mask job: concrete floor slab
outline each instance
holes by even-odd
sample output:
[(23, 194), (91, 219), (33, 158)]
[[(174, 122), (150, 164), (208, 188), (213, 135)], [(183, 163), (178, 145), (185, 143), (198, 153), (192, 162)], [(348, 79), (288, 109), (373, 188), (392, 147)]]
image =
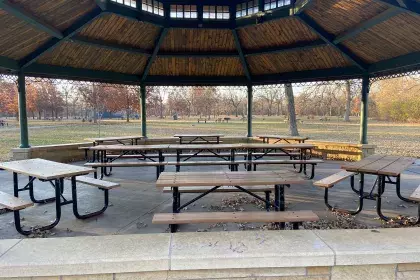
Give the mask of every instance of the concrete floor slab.
[[(167, 232), (168, 227), (164, 225), (153, 225), (151, 221), (154, 213), (171, 212), (171, 193), (161, 193), (155, 186), (155, 168), (149, 167), (141, 168), (115, 168), (111, 177), (105, 179), (121, 183), (122, 187), (110, 191), (110, 206), (104, 214), (87, 220), (79, 220), (74, 217), (71, 205), (62, 207), (62, 217), (60, 223), (48, 236), (63, 237), (94, 235), (160, 233)], [(287, 210), (314, 210), (322, 219), (333, 220), (337, 218), (326, 209), (323, 200), (324, 190), (308, 185), (294, 185), (289, 189), (285, 189)], [(198, 212), (203, 211), (238, 211), (261, 210), (261, 205), (256, 203), (245, 194), (214, 193), (209, 195), (189, 206), (184, 211)], [(400, 215), (417, 216), (417, 206), (402, 201), (397, 198), (394, 186), (386, 188), (383, 198), (383, 211), (388, 215), (393, 216)], [(43, 225), (48, 223), (55, 218), (55, 208), (53, 203), (49, 203), (22, 210), (21, 215), (23, 224), (29, 226)], [(330, 202), (334, 205), (346, 208), (354, 208), (357, 203), (357, 195), (351, 191), (348, 180), (336, 185), (330, 192)], [(101, 208), (103, 203), (103, 196), (102, 192), (94, 188), (81, 185), (78, 189), (78, 196), (81, 213)], [(193, 224), (180, 226), (180, 232), (203, 231), (233, 231), (257, 228), (262, 224)], [(420, 166), (414, 166), (402, 175), (402, 194), (407, 197), (416, 189), (420, 182)], [(0, 239), (23, 238), (14, 228), (13, 213), (0, 214)], [(381, 222), (377, 218), (374, 201), (365, 201), (364, 211), (355, 217), (358, 222), (372, 226), (381, 226)], [(315, 180), (323, 178), (339, 171), (342, 162), (328, 161), (317, 166)], [(50, 184), (36, 181), (35, 186), (35, 194), (37, 198), (46, 198), (53, 195), (53, 190)], [(5, 171), (0, 171), (0, 191), (12, 194), (12, 174)], [(184, 167), (181, 171), (205, 171), (228, 170), (227, 167), (207, 166), (203, 167)], [(291, 169), (287, 166), (262, 166), (258, 170)], [(65, 182), (65, 196), (70, 198), (70, 182)], [(367, 185), (373, 184), (375, 179), (373, 176), (366, 176)], [(181, 199), (185, 201), (189, 198), (193, 198), (195, 194), (184, 194)], [(22, 184), (28, 181), (26, 177), (19, 176)], [(21, 193), (23, 199), (28, 199), (28, 193)], [(168, 167), (166, 171), (174, 171), (174, 167)]]

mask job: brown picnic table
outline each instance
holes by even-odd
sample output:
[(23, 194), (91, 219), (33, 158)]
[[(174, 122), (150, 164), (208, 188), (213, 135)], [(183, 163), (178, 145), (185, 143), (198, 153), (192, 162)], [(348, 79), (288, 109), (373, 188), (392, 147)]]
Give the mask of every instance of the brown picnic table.
[(263, 143), (270, 143), (270, 139), (273, 139), (274, 141), (275, 142), (271, 144), (276, 144), (282, 141), (287, 142), (285, 143), (290, 143), (291, 141), (300, 143), (304, 143), (305, 141), (309, 139), (308, 137), (298, 136), (276, 135), (259, 135), (255, 137), (262, 139)]
[(92, 138), (88, 138), (89, 141), (92, 141), (94, 146), (99, 145), (101, 145), (107, 142), (116, 142), (122, 145), (126, 145), (126, 142), (124, 141), (130, 140), (131, 145), (136, 145), (138, 144), (138, 140), (140, 140), (144, 138), (144, 136), (118, 136), (116, 137), (108, 137)]
[(174, 137), (179, 138), (179, 144), (217, 144), (221, 143), (220, 138), (225, 136), (222, 134), (175, 134)]
[[(93, 143), (93, 146), (102, 145), (103, 145), (110, 142), (115, 142), (119, 144), (120, 145), (127, 145), (126, 141), (129, 140), (130, 145), (137, 145), (139, 140), (146, 138), (143, 136), (116, 136), (112, 137), (108, 137), (90, 138), (85, 139)], [(92, 162), (99, 160), (99, 158), (98, 154), (94, 151), (93, 150), (92, 157)], [(85, 156), (86, 160), (88, 158), (87, 151), (85, 148)]]
[[(306, 162), (296, 162), (299, 160), (310, 160), (311, 150), (315, 147), (311, 144), (266, 144), (250, 143), (248, 144), (183, 144), (161, 145), (132, 145), (128, 146), (116, 145), (101, 145), (89, 148), (99, 154), (99, 160), (102, 164), (101, 169), (101, 177), (111, 175), (107, 171), (105, 165), (111, 166), (114, 164), (106, 164), (107, 162), (116, 160), (130, 154), (137, 154), (144, 160), (148, 160), (157, 166), (157, 177), (159, 177), (160, 172), (164, 171), (165, 165), (176, 165), (176, 171), (180, 171), (181, 166), (190, 165), (194, 165), (193, 162), (187, 163), (192, 158), (212, 156), (221, 160), (219, 161), (197, 162), (197, 165), (228, 165), (233, 172), (237, 169), (238, 163), (236, 160), (237, 150), (246, 155), (246, 160), (240, 162), (246, 165), (247, 170), (250, 171), (253, 164), (255, 170), (257, 164), (287, 164), (286, 161), (269, 162), (260, 160), (264, 157), (272, 155), (274, 151), (281, 151), (281, 156), (288, 156), (292, 160), (289, 164), (296, 164), (300, 166), (299, 172), (303, 171), (306, 175)], [(165, 162), (164, 152), (175, 152), (176, 162)], [(120, 154), (112, 159), (107, 159), (107, 152), (119, 153)], [(307, 164), (312, 164), (312, 178), (314, 171), (314, 163), (308, 161)], [(150, 164), (133, 164), (133, 166), (150, 166)], [(152, 151), (157, 152), (158, 156), (148, 153)], [(186, 156), (182, 153), (188, 151), (192, 152)], [(262, 150), (259, 154), (255, 152)]]
[[(284, 189), (292, 184), (301, 184), (309, 181), (294, 173), (286, 170), (280, 171), (267, 171), (219, 172), (163, 172), (156, 183), (156, 187), (162, 190), (167, 187), (171, 187), (173, 196), (172, 207), (172, 214), (156, 214), (152, 221), (155, 223), (171, 224), (171, 231), (174, 232), (177, 228), (177, 222), (182, 223), (200, 223), (212, 221), (213, 222), (238, 222), (238, 215), (234, 214), (225, 217), (220, 213), (209, 214), (213, 217), (208, 216), (209, 213), (192, 213), (186, 213), (186, 220), (182, 214), (175, 216), (172, 215), (180, 212), (184, 208), (211, 193), (216, 191), (223, 186), (232, 186), (264, 202), (265, 204), (272, 205), (276, 211), (285, 211), (285, 202)], [(208, 187), (206, 191), (181, 205), (179, 188), (189, 186)], [(274, 204), (268, 199), (260, 197), (253, 192), (247, 189), (248, 186), (256, 186), (259, 185), (270, 185), (274, 187), (275, 195)], [(279, 221), (272, 215), (267, 215), (262, 212), (261, 215), (243, 215), (239, 218), (249, 222), (256, 221), (267, 221), (263, 219), (274, 219), (269, 222), (274, 222)], [(303, 215), (297, 215), (297, 219), (305, 219)], [(313, 218), (312, 214), (304, 212)]]
[[(23, 160), (0, 163), (0, 168), (13, 173), (13, 197), (3, 192), (0, 198), (6, 201), (0, 201), (0, 204), (6, 203), (10, 206), (9, 209), (13, 210), (14, 216), (15, 226), (18, 232), (24, 235), (29, 235), (35, 230), (48, 230), (53, 228), (59, 223), (61, 216), (61, 207), (68, 204), (73, 204), (73, 212), (76, 217), (82, 219), (98, 215), (104, 212), (107, 206), (108, 196), (107, 189), (104, 192), (106, 206), (101, 210), (93, 213), (85, 214), (79, 214), (77, 201), (76, 182), (76, 176), (86, 175), (95, 171), (90, 168), (83, 167), (60, 163), (37, 158), (35, 159)], [(20, 211), (31, 206), (35, 203), (43, 204), (55, 201), (56, 216), (55, 220), (50, 224), (46, 226), (32, 228), (29, 230), (24, 230), (21, 224)], [(53, 197), (40, 199), (35, 197), (34, 180), (45, 182), (49, 182), (55, 190), (55, 194)], [(72, 198), (69, 200), (63, 196), (65, 178), (71, 178), (72, 192)], [(32, 202), (26, 203), (19, 198), (19, 194), (24, 191), (28, 191)], [(29, 177), (28, 182), (23, 187), (19, 185), (18, 175), (24, 175)]]
[[(360, 177), (359, 187), (358, 191), (354, 186), (354, 180), (351, 181), (351, 189), (359, 195), (359, 205), (355, 213), (360, 212), (363, 208), (363, 199), (376, 200), (377, 205), (376, 210), (380, 218), (386, 221), (391, 219), (382, 213), (382, 196), (387, 185), (395, 185), (397, 197), (406, 202), (415, 203), (413, 200), (406, 198), (401, 195), (401, 174), (413, 164), (416, 160), (415, 158), (381, 155), (372, 155), (357, 162), (349, 163), (342, 165), (341, 168), (349, 172), (359, 173)], [(374, 184), (369, 192), (365, 192), (365, 181), (364, 179), (365, 175), (372, 175), (377, 177)]]

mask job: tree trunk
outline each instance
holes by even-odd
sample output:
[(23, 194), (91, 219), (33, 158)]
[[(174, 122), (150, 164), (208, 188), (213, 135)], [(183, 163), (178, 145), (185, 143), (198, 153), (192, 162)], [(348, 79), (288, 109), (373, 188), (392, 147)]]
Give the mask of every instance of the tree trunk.
[(130, 120), (130, 116), (129, 118), (130, 112), (130, 101), (128, 96), (127, 95), (127, 100), (126, 115), (126, 122), (129, 122)]
[(93, 109), (93, 120), (96, 125), (97, 122), (97, 109), (95, 106)]
[(285, 84), (285, 91), (287, 99), (288, 104), (289, 122), (289, 131), (290, 135), (295, 136), (299, 136), (299, 134), (297, 126), (297, 122), (296, 117), (294, 100), (293, 89), (292, 84)]
[(69, 118), (69, 106), (68, 101), (68, 97), (66, 94), (66, 102), (65, 100), (66, 104), (66, 117), (68, 121)]
[(163, 101), (164, 100), (160, 99), (160, 119), (163, 119)]
[(345, 111), (344, 120), (346, 122), (350, 122), (350, 118), (351, 104), (351, 92), (350, 81), (346, 81), (346, 107)]

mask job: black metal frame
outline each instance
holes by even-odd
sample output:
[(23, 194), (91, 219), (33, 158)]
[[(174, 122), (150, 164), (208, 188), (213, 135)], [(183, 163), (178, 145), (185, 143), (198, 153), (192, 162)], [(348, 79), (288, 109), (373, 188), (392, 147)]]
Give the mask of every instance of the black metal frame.
[[(265, 143), (269, 144), (269, 143), (270, 139), (274, 139), (277, 140), (273, 143), (270, 143), (271, 144), (276, 144), (282, 141), (284, 141), (289, 144), (291, 144), (289, 140), (289, 139), (280, 138), (266, 137), (262, 137), (262, 136), (258, 138), (262, 139), (263, 143)], [(297, 139), (295, 140), (290, 140), (293, 141), (298, 142), (300, 145), (300, 143), (304, 143), (306, 141), (303, 139)]]
[[(246, 154), (243, 159), (249, 161), (249, 163), (245, 164), (245, 168), (247, 171), (251, 171), (251, 169), (255, 171), (257, 170), (257, 165), (259, 165), (258, 160), (266, 156), (270, 156), (270, 152), (279, 150), (284, 153), (284, 155), (289, 157), (291, 161), (292, 160), (307, 160), (312, 158), (312, 149), (308, 148), (300, 148), (300, 154), (297, 159), (295, 155), (291, 154), (290, 150), (279, 148), (274, 149), (263, 149), (264, 151), (263, 155), (255, 156), (252, 155), (252, 150), (256, 149), (248, 149)], [(309, 179), (313, 179), (315, 175), (315, 166), (318, 164), (314, 163), (299, 163), (299, 171), (294, 163), (293, 166), (296, 172), (301, 173), (303, 172)], [(307, 165), (309, 164), (311, 165), (311, 174), (312, 175), (308, 176), (307, 171)], [(308, 151), (309, 149), (309, 155)]]
[[(290, 188), (290, 184), (286, 184), (282, 185), (274, 185), (275, 197), (274, 204), (271, 203), (270, 198), (270, 191), (265, 191), (265, 198), (262, 197), (240, 186), (233, 186), (243, 192), (248, 194), (259, 200), (264, 202), (266, 206), (266, 211), (270, 211), (270, 207), (272, 207), (277, 211), (285, 211), (285, 202), (284, 187)], [(182, 209), (213, 192), (222, 186), (216, 186), (195, 197), (182, 205), (181, 204), (181, 194), (179, 191), (179, 187), (172, 187), (172, 214), (180, 213)], [(170, 229), (172, 233), (176, 232), (178, 228), (178, 224), (170, 224)], [(299, 223), (293, 223), (292, 229), (298, 229)], [(283, 223), (279, 223), (279, 228), (284, 229), (286, 224), (282, 222)]]
[(19, 184), (18, 173), (13, 172), (14, 197), (19, 197), (19, 193), (23, 191), (29, 191), (30, 198), (34, 203), (44, 204), (52, 202), (55, 202), (56, 214), (55, 220), (50, 224), (45, 226), (33, 228), (29, 230), (24, 230), (21, 224), (20, 210), (14, 210), (14, 217), (15, 227), (18, 232), (23, 235), (29, 235), (39, 230), (40, 231), (49, 230), (55, 227), (59, 222), (61, 218), (61, 207), (68, 204), (73, 204), (73, 213), (77, 219), (85, 219), (102, 214), (107, 209), (109, 201), (108, 190), (104, 189), (105, 206), (101, 210), (83, 215), (80, 214), (78, 210), (77, 195), (76, 180), (75, 176), (71, 177), (72, 191), (72, 199), (68, 200), (63, 196), (64, 188), (64, 178), (59, 178), (51, 180), (46, 180), (38, 179), (43, 182), (50, 182), (55, 191), (55, 196), (50, 198), (38, 200), (34, 198), (34, 190), (33, 183), (36, 178), (31, 176), (29, 178), (29, 182), (23, 188), (19, 188)]
[[(192, 136), (194, 137), (186, 136), (179, 136), (179, 143), (182, 144), (194, 144), (195, 141), (201, 140), (209, 144), (219, 144), (220, 142), (220, 136)], [(192, 138), (191, 140), (187, 140), (187, 142), (183, 141), (183, 138), (187, 138), (188, 139)], [(215, 141), (210, 138), (216, 138)]]
[[(404, 197), (401, 194), (401, 179), (400, 175), (396, 176), (381, 175), (375, 174), (363, 173), (359, 173), (360, 178), (359, 183), (359, 190), (355, 189), (354, 184), (354, 175), (350, 177), (350, 184), (352, 191), (356, 193), (359, 197), (358, 206), (356, 210), (350, 210), (338, 208), (331, 206), (328, 201), (328, 194), (329, 188), (325, 188), (324, 201), (329, 210), (348, 214), (353, 215), (360, 213), (363, 209), (363, 200), (366, 199), (372, 200), (376, 200), (376, 211), (378, 215), (381, 219), (385, 221), (389, 221), (392, 219), (397, 221), (399, 219), (395, 219), (385, 216), (382, 212), (382, 196), (385, 190), (387, 184), (396, 185), (396, 193), (399, 199), (409, 203), (418, 204), (418, 213), (419, 213), (417, 221), (414, 222), (414, 224), (420, 224), (420, 203), (417, 202)], [(365, 175), (373, 175), (378, 176), (374, 183), (369, 193), (364, 191), (365, 179), (364, 180)], [(394, 177), (396, 181), (392, 181), (391, 177)], [(375, 186), (378, 192), (374, 193)]]

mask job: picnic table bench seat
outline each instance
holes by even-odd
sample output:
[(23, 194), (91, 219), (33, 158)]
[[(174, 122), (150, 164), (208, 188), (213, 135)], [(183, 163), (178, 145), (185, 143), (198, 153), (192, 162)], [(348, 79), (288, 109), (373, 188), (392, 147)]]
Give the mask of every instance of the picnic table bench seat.
[(318, 221), (319, 217), (312, 211), (283, 211), (281, 212), (211, 212), (189, 213), (159, 213), (154, 215), (152, 222), (154, 224), (179, 224), (202, 223), (242, 223), (249, 222), (266, 223), (273, 222), (277, 223), (288, 222), (293, 224), (293, 229), (298, 229), (299, 223), (310, 221)]
[(337, 173), (327, 177), (318, 181), (314, 182), (314, 185), (319, 187), (326, 188), (330, 188), (334, 186), (336, 184), (346, 179), (355, 175), (356, 173), (343, 170)]
[(313, 183), (315, 186), (320, 187), (325, 189), (324, 196), (324, 202), (328, 209), (332, 211), (340, 212), (353, 215), (357, 214), (361, 211), (363, 196), (359, 194), (359, 203), (358, 207), (354, 210), (341, 209), (336, 207), (329, 204), (328, 199), (329, 189), (333, 187), (336, 184), (348, 178), (351, 178), (350, 184), (352, 189), (357, 193), (354, 187), (354, 177), (357, 173), (344, 170), (320, 180)]
[[(232, 153), (224, 152), (226, 153), (221, 152), (223, 153), (218, 153), (217, 155), (213, 153), (201, 153), (197, 154), (193, 153), (184, 153), (180, 154), (181, 159), (182, 158), (195, 156), (193, 157), (230, 157)], [(139, 154), (129, 154), (125, 155), (111, 154), (107, 154), (106, 157), (110, 159), (121, 158), (130, 158), (141, 159), (145, 158), (145, 155)], [(300, 153), (295, 152), (287, 154), (285, 153), (281, 153), (275, 152), (273, 153), (267, 153), (269, 154), (261, 153), (252, 153), (252, 157), (265, 156), (300, 156)], [(163, 153), (163, 157), (177, 157), (177, 153)], [(234, 156), (242, 156), (246, 157), (249, 155), (245, 152), (239, 152), (234, 154), (236, 155)], [(146, 154), (147, 158), (157, 158), (160, 156), (157, 154)]]
[(34, 205), (34, 203), (30, 201), (26, 201), (20, 198), (18, 198), (10, 194), (5, 193), (0, 191), (0, 206), (1, 206), (9, 210), (14, 211), (21, 210), (30, 207)]
[[(183, 193), (202, 193), (208, 191), (211, 187), (188, 186), (187, 186), (185, 187), (178, 187), (178, 192)], [(274, 190), (274, 187), (270, 185), (266, 185), (262, 186), (245, 186), (244, 188), (252, 192), (270, 192)], [(215, 193), (219, 192), (223, 193), (232, 192), (240, 192), (242, 191), (237, 188), (232, 186), (223, 186), (218, 188), (218, 189), (214, 191)], [(172, 193), (172, 188), (170, 187), (164, 187), (163, 190), (164, 193)]]
[(76, 182), (82, 183), (86, 185), (99, 188), (99, 189), (108, 190), (120, 187), (121, 185), (118, 183), (101, 180), (90, 177), (84, 176), (77, 176), (75, 180), (76, 180)]
[(311, 165), (311, 173), (309, 176), (310, 179), (313, 179), (315, 175), (315, 166), (318, 164), (323, 163), (323, 160), (315, 159), (287, 159), (283, 160), (258, 160), (246, 161), (248, 160), (242, 161), (235, 161), (235, 163), (248, 165), (248, 170), (250, 170), (251, 166), (249, 165), (253, 165), (253, 170), (256, 171), (257, 169), (257, 165), (261, 165), (282, 164), (287, 164), (300, 165), (300, 168), (299, 173), (303, 171), (306, 176), (307, 174), (306, 169), (306, 165)]
[[(102, 179), (104, 175), (109, 176), (110, 176), (110, 172), (111, 172), (113, 167), (156, 167), (156, 174), (157, 178), (158, 178), (163, 166), (164, 166), (168, 163), (166, 162), (149, 162), (141, 161), (143, 162), (138, 161), (134, 162), (118, 161), (119, 162), (113, 161), (115, 162), (89, 162), (84, 164), (84, 166), (91, 167), (95, 169), (95, 173), (94, 174), (95, 178), (97, 178), (97, 169), (101, 167), (101, 175), (100, 179)], [(106, 168), (110, 168), (109, 172), (107, 172)]]

